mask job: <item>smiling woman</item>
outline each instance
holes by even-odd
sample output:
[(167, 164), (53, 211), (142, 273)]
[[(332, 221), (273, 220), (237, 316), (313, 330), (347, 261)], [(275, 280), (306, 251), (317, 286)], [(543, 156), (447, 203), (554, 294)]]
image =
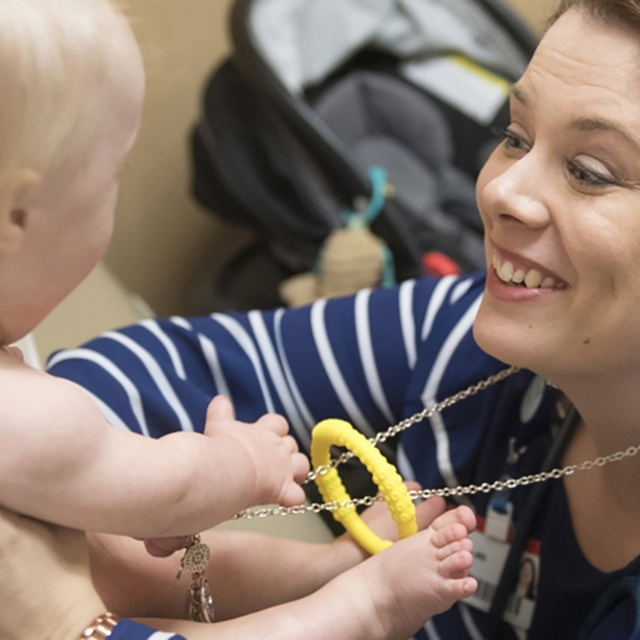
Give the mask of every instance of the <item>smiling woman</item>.
[(593, 399), (592, 385), (602, 388), (601, 375), (606, 374), (608, 388), (619, 392), (609, 397), (615, 407), (621, 389), (631, 382), (628, 374), (638, 375), (640, 338), (637, 330), (638, 278), (637, 244), (640, 237), (640, 117), (633, 105), (640, 104), (640, 46), (637, 35), (628, 27), (600, 21), (574, 10), (560, 18), (543, 41), (529, 67), (512, 92), (511, 107), (512, 120), (503, 143), (489, 159), (477, 184), (478, 201), (486, 232), (486, 249), (493, 267), (489, 271), (485, 298), (474, 331), (480, 345), (500, 358), (535, 370), (567, 391), (576, 384)]

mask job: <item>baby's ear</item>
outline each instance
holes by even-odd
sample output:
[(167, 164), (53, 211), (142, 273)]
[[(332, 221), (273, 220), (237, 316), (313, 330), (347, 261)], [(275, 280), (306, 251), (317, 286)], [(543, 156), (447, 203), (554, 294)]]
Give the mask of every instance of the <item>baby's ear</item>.
[(41, 182), (41, 177), (39, 173), (30, 169), (21, 169), (12, 174), (0, 187), (0, 253), (12, 254), (20, 250), (28, 223), (30, 204), (32, 200), (33, 192)]

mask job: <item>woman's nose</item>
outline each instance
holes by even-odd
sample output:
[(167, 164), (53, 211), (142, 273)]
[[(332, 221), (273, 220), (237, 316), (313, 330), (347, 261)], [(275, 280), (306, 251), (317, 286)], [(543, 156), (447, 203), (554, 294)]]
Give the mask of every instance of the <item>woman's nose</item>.
[(541, 175), (541, 166), (531, 154), (510, 164), (500, 172), (493, 176), (485, 186), (484, 203), (484, 209), (493, 218), (495, 223), (515, 223), (527, 226), (532, 229), (542, 229), (550, 223), (551, 217), (546, 201), (549, 184)]

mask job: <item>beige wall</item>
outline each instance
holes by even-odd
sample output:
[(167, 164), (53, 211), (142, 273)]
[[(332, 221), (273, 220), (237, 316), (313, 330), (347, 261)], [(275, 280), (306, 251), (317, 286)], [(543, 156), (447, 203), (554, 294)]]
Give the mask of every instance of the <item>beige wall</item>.
[(220, 261), (229, 253), (237, 234), (231, 233), (210, 215), (203, 213), (189, 197), (189, 171), (187, 138), (198, 111), (201, 88), (207, 75), (228, 50), (227, 15), (231, 0), (124, 0), (142, 49), (147, 73), (147, 92), (142, 128), (130, 159), (131, 168), (123, 176), (114, 237), (106, 258), (107, 265), (126, 286), (144, 297), (159, 314), (181, 311), (185, 307), (184, 296), (199, 270), (208, 264), (214, 253)]
[[(246, 234), (223, 224), (199, 209), (189, 196), (189, 172), (187, 136), (197, 114), (200, 92), (207, 75), (228, 50), (227, 14), (233, 0), (125, 0), (143, 51), (148, 75), (147, 98), (140, 135), (131, 157), (132, 170), (123, 177), (121, 195), (114, 239), (106, 258), (107, 265), (126, 286), (143, 297), (160, 314), (189, 312), (189, 295), (199, 274), (220, 264), (245, 240)], [(557, 0), (509, 0), (528, 21), (539, 27), (557, 4)]]

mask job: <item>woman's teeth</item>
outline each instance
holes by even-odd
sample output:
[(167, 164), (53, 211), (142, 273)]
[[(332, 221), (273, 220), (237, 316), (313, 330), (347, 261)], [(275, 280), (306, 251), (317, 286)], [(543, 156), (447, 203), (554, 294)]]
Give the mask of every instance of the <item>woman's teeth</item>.
[(532, 269), (525, 271), (519, 268), (515, 269), (512, 263), (508, 261), (501, 262), (497, 256), (493, 257), (493, 265), (500, 280), (508, 284), (530, 288), (556, 289), (560, 289), (565, 287), (564, 283), (559, 283), (549, 276), (543, 280), (542, 275), (538, 270)]

